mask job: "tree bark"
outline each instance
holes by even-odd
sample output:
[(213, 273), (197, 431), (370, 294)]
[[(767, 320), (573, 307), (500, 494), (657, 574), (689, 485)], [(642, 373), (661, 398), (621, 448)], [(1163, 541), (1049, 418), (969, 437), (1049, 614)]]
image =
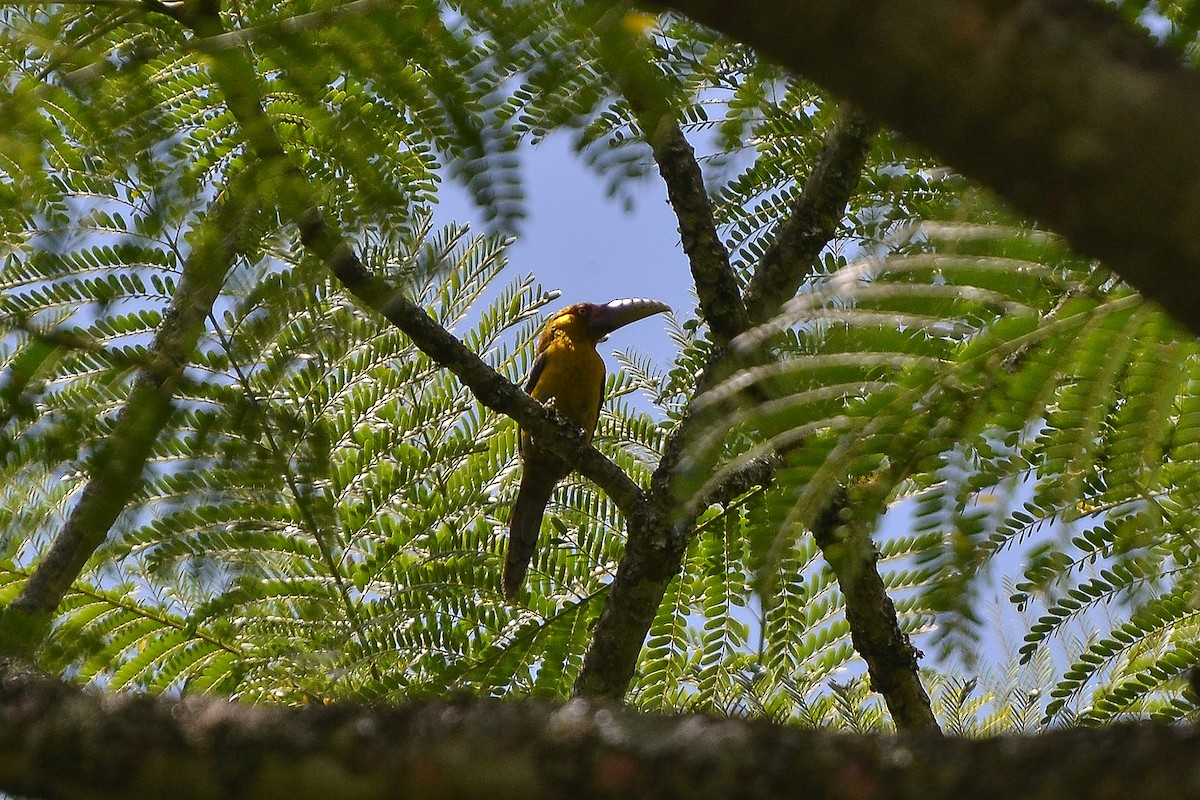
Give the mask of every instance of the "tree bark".
[(860, 524), (847, 523), (841, 518), (848, 507), (848, 491), (843, 487), (813, 525), (813, 536), (834, 573), (845, 600), (845, 612), (855, 650), (867, 664), (872, 689), (883, 696), (894, 723), (899, 730), (941, 732), (919, 674), (919, 653), (899, 625), (894, 605), (878, 571), (878, 553), (869, 534)]
[[(574, 697), (620, 700), (628, 692), (642, 647), (669, 583), (680, 574), (685, 553), (694, 533), (695, 505), (684, 499), (679, 486), (690, 477), (680, 471), (687, 443), (705, 423), (689, 411), (668, 437), (662, 457), (652, 476), (650, 489), (627, 517), (626, 546), (573, 689)], [(629, 104), (650, 147), (676, 218), (704, 319), (718, 345), (724, 345), (747, 329), (748, 321), (738, 283), (717, 230), (699, 163), (667, 100), (672, 90), (647, 58), (643, 42), (622, 26), (623, 8), (604, 15), (594, 26), (598, 37), (599, 60)], [(718, 356), (697, 379), (698, 387), (706, 386), (721, 362)]]
[[(642, 42), (620, 24), (621, 7), (604, 15), (594, 26), (599, 38), (599, 59), (629, 103), (650, 146), (677, 219), (704, 318), (717, 345), (714, 356), (697, 381), (698, 393), (716, 377), (739, 367), (745, 358), (770, 358), (767, 348), (730, 357), (728, 344), (752, 324), (763, 322), (791, 299), (834, 234), (864, 167), (872, 128), (855, 112), (848, 110), (828, 136), (812, 172), (787, 219), (772, 231), (773, 241), (757, 266), (744, 299), (715, 223), (699, 164), (666, 99), (673, 92), (647, 59)], [(628, 516), (626, 546), (573, 690), (574, 697), (620, 700), (628, 691), (643, 644), (670, 582), (680, 574), (686, 550), (695, 533), (695, 516), (712, 498), (697, 500), (690, 495), (705, 458), (695, 458), (695, 440), (719, 421), (720, 409), (689, 409), (669, 437), (649, 490)], [(856, 632), (854, 642), (871, 645), (870, 653), (859, 651), (871, 666), (888, 664), (887, 673), (872, 669), (873, 686), (884, 695), (898, 728), (939, 730), (919, 678), (916, 652), (903, 636), (863, 638), (859, 630), (900, 631), (896, 615), (872, 558), (854, 560), (854, 578), (883, 595), (844, 590), (847, 616)], [(768, 483), (779, 462), (776, 457), (756, 461), (751, 472)], [(852, 571), (843, 570), (838, 576), (843, 584)]]
[(533, 702), (440, 702), (395, 709), (366, 709), (348, 704), (294, 709), (248, 706), (206, 697), (105, 696), (68, 687), (11, 661), (0, 660), (0, 791), (41, 797), (133, 800), (167, 797), (191, 800), (338, 798), (342, 800), (412, 797), (535, 800), (539, 798), (677, 798), (681, 800), (798, 798), (841, 800), (960, 800), (965, 797), (1017, 800), (1119, 798), (1200, 800), (1200, 731), (1191, 726), (1123, 725), (1104, 729), (1059, 731), (1021, 738), (963, 739), (925, 735), (869, 736), (798, 730), (762, 722), (694, 716), (639, 715), (607, 704), (576, 700), (562, 706)]

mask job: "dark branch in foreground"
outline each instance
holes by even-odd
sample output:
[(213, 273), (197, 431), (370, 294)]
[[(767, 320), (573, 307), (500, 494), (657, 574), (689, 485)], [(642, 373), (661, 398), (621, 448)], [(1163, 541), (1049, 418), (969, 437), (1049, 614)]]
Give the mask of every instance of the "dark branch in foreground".
[(171, 797), (183, 800), (300, 800), (313, 799), (366, 800), (403, 797), (537, 800), (541, 798), (650, 798), (709, 799), (840, 798), (844, 800), (959, 800), (968, 796), (999, 800), (1067, 800), (1071, 798), (1142, 798), (1146, 800), (1200, 800), (1200, 732), (1195, 727), (1127, 725), (1097, 730), (1058, 731), (1023, 738), (945, 739), (926, 735), (862, 736), (798, 730), (760, 722), (692, 716), (649, 716), (579, 699), (560, 707), (544, 703), (478, 701), (371, 710), (345, 704), (292, 709), (242, 705), (208, 697), (105, 696), (65, 686), (12, 662), (0, 660), (0, 791), (32, 796), (125, 800)]
[(1079, 252), (1099, 259), (1194, 332), (1200, 334), (1200, 147), (1200, 76), (1105, 4), (1088, 0), (955, 0), (879, 0), (866, 5), (832, 0), (661, 0), (647, 5), (671, 9), (756, 48), (761, 54), (811, 79), (939, 155), (965, 175), (992, 188), (1019, 209), (1064, 235)]

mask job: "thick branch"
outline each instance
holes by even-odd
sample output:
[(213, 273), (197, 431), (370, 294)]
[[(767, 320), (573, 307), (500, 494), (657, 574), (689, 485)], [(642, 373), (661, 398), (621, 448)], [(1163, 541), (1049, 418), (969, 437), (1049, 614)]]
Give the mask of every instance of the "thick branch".
[[(872, 688), (883, 696), (896, 726), (902, 730), (940, 731), (919, 676), (918, 653), (899, 626), (896, 612), (877, 569), (878, 554), (870, 537), (861, 527), (845, 528), (839, 521), (846, 502), (846, 490), (841, 489), (812, 527), (815, 540), (834, 572), (845, 601), (845, 612), (856, 652), (867, 662)], [(865, 164), (872, 128), (857, 112), (847, 111), (835, 125), (789, 218), (777, 229), (774, 239), (762, 258), (746, 293), (747, 310), (753, 323), (765, 322), (793, 297), (835, 232)], [(777, 468), (782, 462), (781, 453), (757, 466), (757, 472)]]
[(638, 657), (668, 586), (680, 573), (689, 542), (694, 537), (696, 516), (704, 506), (691, 502), (688, 488), (699, 483), (695, 462), (687, 458), (690, 442), (714, 422), (706, 415), (698, 415), (690, 408), (666, 442), (662, 459), (652, 475), (650, 488), (644, 500), (628, 518), (626, 546), (610, 587), (608, 600), (598, 620), (573, 690), (573, 696), (617, 701), (624, 697), (635, 672)]
[[(614, 20), (619, 6), (596, 26), (601, 38), (601, 60), (629, 102), (649, 140), (674, 209), (705, 317), (718, 342), (723, 344), (776, 312), (780, 304), (793, 296), (823, 248), (833, 236), (865, 162), (871, 127), (855, 113), (848, 113), (833, 130), (791, 215), (774, 233), (775, 238), (759, 264), (744, 304), (726, 251), (718, 236), (699, 163), (665, 100), (667, 89), (642, 52), (643, 45)], [(627, 544), (573, 691), (576, 696), (620, 699), (627, 692), (643, 644), (669, 584), (679, 573), (694, 530), (694, 513), (752, 480), (763, 486), (771, 479), (780, 459), (765, 458), (698, 502), (690, 495), (703, 468), (698, 468), (692, 441), (719, 421), (720, 408), (688, 413), (673, 432), (646, 499), (629, 518)], [(858, 620), (870, 618), (875, 628), (899, 628), (890, 602), (885, 606), (874, 604), (855, 612)], [(739, 366), (720, 350), (697, 383), (701, 386)], [(927, 698), (922, 711), (910, 708), (907, 694), (890, 702), (907, 715), (896, 719), (901, 728), (922, 712), (936, 731)], [(899, 682), (875, 681), (880, 692), (920, 685), (914, 659), (910, 676)], [(912, 651), (910, 645), (891, 660), (900, 661)], [(859, 601), (859, 593), (849, 592), (846, 605)], [(872, 572), (875, 582), (883, 586), (877, 572)]]
[(841, 489), (813, 525), (813, 536), (835, 575), (845, 600), (845, 612), (855, 650), (867, 663), (872, 689), (883, 696), (897, 729), (941, 732), (919, 677), (919, 653), (899, 626), (894, 606), (878, 572), (878, 554), (869, 535), (860, 525), (844, 525), (841, 518), (847, 507), (847, 491)]
[(208, 697), (103, 696), (70, 688), (0, 660), (0, 792), (63, 798), (139, 800), (143, 798), (294, 800), (337, 797), (341, 800), (406, 797), (515, 799), (562, 798), (797, 798), (956, 800), (979, 796), (1003, 800), (1063, 800), (1069, 798), (1200, 799), (1200, 733), (1194, 727), (1127, 725), (1098, 730), (1058, 731), (1024, 738), (944, 739), (923, 735), (872, 737), (799, 730), (760, 722), (692, 716), (651, 716), (578, 700), (561, 707), (531, 702), (440, 703), (399, 709), (366, 709), (342, 704), (294, 709), (239, 705)]
[(758, 49), (762, 54), (825, 86), (872, 116), (932, 150), (964, 174), (991, 187), (1018, 208), (1064, 235), (1079, 252), (1101, 259), (1146, 296), (1157, 301), (1194, 332), (1200, 333), (1200, 147), (1200, 77), (1100, 2), (1088, 0), (881, 0), (867, 5), (830, 0), (671, 0), (653, 5), (673, 9)]
[(254, 202), (243, 193), (219, 203), (211, 218), (200, 229), (167, 312), (157, 330), (147, 357), (149, 362), (136, 372), (129, 396), (119, 414), (112, 431), (91, 463), (89, 479), (64, 525), (16, 598), (0, 613), (0, 652), (29, 654), (36, 647), (51, 623), (53, 613), (94, 552), (103, 544), (113, 524), (141, 485), (143, 471), (155, 442), (172, 413), (172, 399), (192, 355), (226, 275), (245, 245), (249, 217), (256, 212)]
[[(618, 700), (626, 694), (647, 634), (669, 584), (680, 572), (687, 545), (694, 533), (694, 514), (689, 510), (701, 507), (684, 501), (680, 485), (692, 482), (678, 470), (687, 442), (711, 420), (688, 413), (671, 434), (644, 501), (627, 515), (627, 541), (605, 604), (573, 689), (574, 696)], [(628, 101), (650, 145), (678, 222), (682, 243), (690, 265), (704, 319), (718, 342), (725, 344), (747, 329), (748, 322), (738, 283), (718, 234), (699, 164), (668, 103), (669, 88), (647, 59), (644, 43), (623, 28), (619, 6), (596, 23), (602, 63)], [(720, 363), (716, 359), (697, 381), (703, 387)]]
[[(578, 697), (620, 700), (628, 691), (641, 649), (670, 582), (680, 574), (689, 542), (695, 534), (695, 517), (710, 498), (696, 502), (692, 495), (703, 479), (690, 445), (720, 420), (720, 410), (714, 407), (697, 412), (690, 408), (669, 436), (644, 501), (627, 517), (627, 544), (572, 692)], [(598, 26), (605, 35), (603, 60), (633, 108), (650, 143), (674, 209), (705, 319), (719, 344), (728, 342), (748, 328), (748, 317), (727, 253), (719, 238), (698, 162), (680, 127), (662, 102), (665, 89), (655, 79), (638, 43), (618, 25), (612, 30)], [(705, 387), (734, 367), (725, 347), (719, 347), (697, 380), (697, 387)], [(751, 476), (750, 471), (714, 493), (714, 497)], [(773, 470), (773, 458), (770, 466), (757, 465), (754, 476)]]
[[(775, 238), (757, 268), (743, 307), (726, 251), (719, 240), (698, 164), (679, 127), (660, 102), (664, 94), (628, 33), (599, 26), (608, 37), (603, 61), (638, 115), (639, 124), (651, 139), (654, 154), (672, 200), (705, 314), (717, 314), (716, 334), (730, 338), (773, 315), (796, 291), (833, 235), (865, 164), (871, 126), (851, 111), (833, 129), (789, 218), (774, 233)], [(687, 414), (674, 431), (655, 475), (646, 501), (629, 519), (627, 544), (574, 689), (576, 696), (619, 699), (626, 694), (643, 644), (669, 583), (679, 574), (688, 544), (694, 535), (694, 512), (736, 490), (769, 483), (780, 462), (778, 456), (760, 460), (737, 473), (708, 497), (695, 501), (691, 496), (698, 472), (692, 440), (711, 426), (721, 424), (719, 408)], [(873, 650), (861, 653), (870, 663), (896, 664), (888, 679), (874, 680), (874, 686), (884, 694), (899, 727), (937, 727), (919, 679), (911, 644), (860, 636)], [(859, 630), (899, 630), (893, 605), (853, 589), (845, 592), (848, 613)], [(860, 584), (883, 587), (873, 561), (855, 562)], [(738, 366), (719, 353), (699, 381), (700, 385)], [(906, 676), (896, 671), (909, 666)], [(838, 579), (850, 577), (845, 569)]]

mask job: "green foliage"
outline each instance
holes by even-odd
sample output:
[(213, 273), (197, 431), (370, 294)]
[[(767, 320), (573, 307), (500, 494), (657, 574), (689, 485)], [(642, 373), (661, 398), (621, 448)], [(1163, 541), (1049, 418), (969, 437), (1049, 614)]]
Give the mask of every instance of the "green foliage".
[[(999, 580), (1025, 565), (1010, 598), (1018, 609), (1037, 611), (1019, 653), (1022, 661), (1041, 656), (1056, 638), (1070, 644), (1076, 627), (1089, 633), (1060, 657), (1061, 671), (1043, 709), (1047, 720), (1091, 722), (1133, 713), (1178, 719), (1196, 714), (1190, 698), (1179, 693), (1193, 656), (1195, 583), (1193, 431), (1189, 416), (1195, 342), (1168, 319), (1093, 266), (1070, 258), (1051, 236), (999, 226), (957, 222), (920, 225), (884, 255), (866, 257), (814, 280), (783, 316), (757, 333), (778, 343), (779, 361), (739, 373), (704, 399), (713, 404), (743, 401), (728, 418), (741, 443), (750, 431), (758, 442), (715, 475), (713, 484), (750, 456), (781, 450), (787, 458), (766, 505), (766, 535), (749, 539), (767, 602), (788, 603), (791, 562), (837, 486), (850, 486), (852, 518), (879, 531), (880, 554), (898, 565), (884, 579), (900, 608), (934, 629), (940, 653), (974, 667), (981, 647), (996, 646), (979, 614)], [(911, 517), (911, 533), (882, 521), (887, 509)]]

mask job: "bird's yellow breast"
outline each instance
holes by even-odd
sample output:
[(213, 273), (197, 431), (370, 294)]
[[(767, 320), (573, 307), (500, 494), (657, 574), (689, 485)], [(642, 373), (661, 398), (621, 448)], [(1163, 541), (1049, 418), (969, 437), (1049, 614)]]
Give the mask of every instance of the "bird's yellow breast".
[(553, 408), (558, 414), (571, 420), (584, 429), (590, 439), (597, 422), (602, 402), (605, 376), (605, 364), (589, 337), (572, 335), (572, 331), (563, 329), (550, 329), (542, 348), (545, 355), (545, 364), (530, 394), (544, 404), (553, 399)]

